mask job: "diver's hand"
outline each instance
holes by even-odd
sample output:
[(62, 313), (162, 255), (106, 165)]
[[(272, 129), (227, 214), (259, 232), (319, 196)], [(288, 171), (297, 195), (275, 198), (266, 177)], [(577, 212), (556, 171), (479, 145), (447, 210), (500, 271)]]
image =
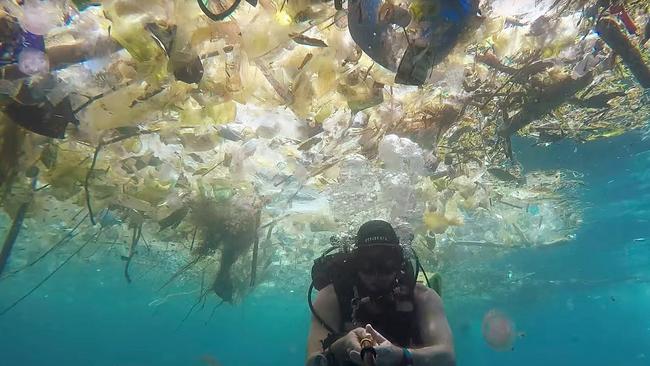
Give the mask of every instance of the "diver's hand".
[[(392, 366), (399, 365), (402, 359), (403, 355), (402, 349), (399, 347), (394, 345), (377, 331), (369, 324), (367, 324), (365, 330), (373, 339), (373, 346), (376, 353), (375, 366)], [(360, 352), (352, 351), (350, 357), (353, 362), (359, 365), (363, 364), (360, 354)]]
[(366, 329), (360, 327), (354, 329), (349, 332), (344, 336), (340, 338), (336, 341), (330, 346), (330, 350), (334, 353), (336, 359), (340, 361), (351, 360), (351, 354), (354, 352), (359, 353), (361, 349), (360, 340), (366, 337), (370, 337), (370, 335)]

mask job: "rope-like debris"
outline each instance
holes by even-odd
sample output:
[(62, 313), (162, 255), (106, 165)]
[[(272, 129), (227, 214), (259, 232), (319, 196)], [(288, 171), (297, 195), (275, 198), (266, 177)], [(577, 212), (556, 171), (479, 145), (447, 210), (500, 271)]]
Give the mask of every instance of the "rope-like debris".
[(86, 203), (88, 209), (91, 222), (93, 226), (96, 224), (90, 200), (89, 181), (90, 183), (91, 174), (93, 173), (100, 150), (105, 146), (125, 140), (134, 137), (148, 134), (157, 133), (159, 130), (154, 130), (152, 131), (138, 131), (130, 133), (120, 136), (114, 138), (107, 141), (101, 141), (96, 148), (93, 155), (93, 159), (90, 167), (86, 175), (84, 183), (84, 187)]
[(124, 275), (128, 283), (131, 283), (132, 281), (128, 272), (131, 260), (135, 254), (135, 249), (142, 235), (142, 224), (139, 225), (133, 228), (133, 232), (131, 244), (129, 250), (128, 256), (122, 256), (122, 259), (126, 261), (124, 269)]
[(33, 293), (55, 274), (76, 255), (88, 245), (92, 241), (93, 237), (97, 237), (99, 235), (99, 231), (93, 235), (82, 245), (76, 250), (67, 258), (56, 268), (41, 281), (28, 292), (9, 306), (1, 311), (0, 312), (0, 316), (5, 314), (15, 307)]
[[(88, 215), (87, 213), (66, 235), (46, 251), (37, 258), (36, 259), (20, 268), (8, 273), (6, 276), (0, 277), (1, 280), (12, 275), (14, 275), (34, 265), (40, 261), (53, 251), (62, 245), (67, 241), (72, 239), (79, 234), (75, 233), (75, 232), (80, 225), (81, 225)], [(81, 208), (80, 212), (84, 210)]]

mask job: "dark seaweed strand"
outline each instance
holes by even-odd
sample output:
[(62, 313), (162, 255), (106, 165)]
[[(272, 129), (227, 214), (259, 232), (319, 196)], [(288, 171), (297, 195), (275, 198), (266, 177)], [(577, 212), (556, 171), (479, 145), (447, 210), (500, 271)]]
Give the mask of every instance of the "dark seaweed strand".
[(90, 219), (93, 226), (96, 225), (96, 221), (95, 221), (90, 200), (89, 184), (90, 178), (96, 164), (97, 158), (101, 149), (105, 146), (125, 140), (129, 138), (141, 135), (149, 134), (158, 132), (158, 130), (154, 130), (152, 131), (140, 131), (121, 136), (116, 137), (107, 141), (100, 142), (96, 148), (94, 153), (92, 162), (90, 167), (86, 175), (84, 184), (84, 188), (87, 208), (88, 208)]
[(70, 219), (73, 221), (79, 216), (77, 215), (79, 215), (84, 211), (82, 207), (81, 209), (79, 209), (75, 215)]
[(212, 318), (217, 308), (221, 306), (221, 305), (226, 301), (222, 300), (216, 304), (215, 305), (212, 310), (209, 317), (205, 322), (205, 325), (209, 324), (208, 323)]
[[(2, 253), (0, 253), (0, 259), (3, 261), (0, 264), (0, 274), (1, 274), (11, 251), (11, 249), (17, 237), (24, 218), (25, 212), (22, 212), (23, 208), (26, 212), (28, 204), (23, 204), (20, 208), (9, 233), (2, 248)], [(39, 257), (35, 260), (27, 264), (22, 267), (10, 272), (5, 276), (0, 277), (0, 281), (27, 268), (32, 266), (42, 259), (53, 250), (68, 239), (74, 237), (73, 233), (83, 221), (83, 218), (70, 232)], [(36, 180), (32, 179), (32, 190), (36, 184)], [(18, 218), (22, 216), (20, 223), (17, 228), (14, 226), (18, 224)], [(14, 235), (13, 239), (9, 240)]]
[(31, 262), (20, 268), (13, 271), (8, 274), (13, 275), (22, 271), (34, 265), (44, 258), (50, 253), (68, 240), (74, 238), (77, 234), (74, 233), (80, 225), (81, 225), (88, 215), (87, 213), (73, 228), (70, 232), (65, 235), (65, 236), (46, 251), (40, 256)]
[(535, 58), (538, 54), (533, 54), (530, 59), (525, 65), (520, 68), (516, 70), (513, 74), (508, 77), (505, 82), (501, 85), (488, 97), (484, 103), (479, 109), (484, 109), (494, 98), (494, 96), (498, 94), (502, 89), (508, 85), (517, 77), (524, 73), (524, 70), (534, 62)]
[(41, 281), (28, 292), (9, 306), (1, 311), (0, 312), (0, 316), (4, 315), (33, 293), (55, 274), (76, 255), (90, 243), (93, 237), (95, 237), (99, 234), (97, 233), (92, 236), (71, 255), (67, 258), (56, 268)]
[(96, 225), (92, 208), (90, 200), (89, 183), (90, 177), (95, 166), (98, 155), (100, 150), (103, 145), (100, 143), (96, 148), (94, 153), (92, 162), (90, 167), (86, 175), (84, 183), (84, 188), (87, 207), (91, 222), (93, 226)]
[(140, 231), (140, 237), (145, 245), (146, 248), (149, 253), (151, 251), (151, 247), (141, 230)]
[(189, 262), (172, 275), (172, 277), (163, 284), (158, 290), (159, 291), (161, 290), (172, 282), (179, 276), (199, 261), (202, 257), (198, 256), (197, 257)]
[(202, 271), (201, 282), (201, 287), (200, 292), (199, 301), (203, 301), (202, 302), (201, 310), (202, 309), (206, 306), (205, 305), (207, 299), (207, 295), (210, 291), (210, 289), (208, 289), (204, 291), (205, 279), (205, 275), (206, 269), (209, 265), (209, 263), (208, 263), (203, 267)]
[(622, 58), (624, 63), (632, 73), (643, 88), (650, 88), (650, 68), (645, 63), (639, 50), (621, 30), (617, 23), (612, 18), (602, 18), (597, 22), (596, 29), (600, 36), (614, 52)]
[[(12, 166), (5, 172), (6, 174), (3, 178), (1, 173), (0, 175), (0, 186), (4, 185), (2, 193), (0, 196), (0, 203), (4, 202), (6, 198), (10, 193), (17, 175), (16, 162), (20, 154), (20, 147), (25, 135), (20, 133), (20, 129), (18, 125), (11, 122), (4, 132), (6, 136), (10, 136), (9, 140), (5, 137), (0, 148), (0, 156), (2, 161), (0, 165), (8, 164)], [(6, 160), (12, 160), (9, 164)]]
[[(253, 268), (251, 278), (251, 282), (250, 286), (253, 287), (256, 280), (257, 264), (258, 258), (258, 254), (259, 238), (256, 238), (254, 251), (253, 254)], [(265, 243), (269, 243), (275, 223), (276, 222), (271, 222), (267, 231), (267, 233)]]
[(214, 166), (203, 173), (200, 175), (203, 177), (205, 176), (221, 165), (226, 161), (226, 158), (224, 158), (224, 159), (215, 165)]
[(210, 291), (210, 289), (208, 289), (203, 292), (202, 292), (197, 300), (191, 307), (176, 329), (177, 332), (183, 324), (189, 317), (193, 312), (196, 307), (200, 304)]
[(135, 247), (136, 247), (141, 236), (142, 225), (133, 228), (133, 233), (131, 246), (129, 250), (129, 255), (126, 257), (126, 261), (124, 269), (124, 275), (128, 283), (131, 283), (132, 281), (128, 272), (131, 260), (133, 258), (135, 251)]
[[(32, 200), (32, 197), (28, 201), (21, 204), (13, 221), (9, 232), (6, 237), (1, 250), (0, 251), (0, 275), (1, 275), (7, 263), (12, 250), (20, 232), (27, 210)], [(37, 174), (31, 178), (31, 190), (34, 191), (37, 183)]]
[(116, 87), (112, 87), (107, 91), (103, 93), (101, 93), (91, 97), (90, 96), (82, 95), (84, 97), (88, 98), (88, 100), (82, 104), (72, 112), (75, 114), (79, 112), (91, 104), (95, 101), (104, 97), (111, 93), (116, 91), (122, 88), (125, 88), (135, 83), (135, 80), (126, 83), (122, 86), (120, 88)]
[(204, 309), (207, 299), (207, 294), (210, 292), (208, 291), (203, 292), (204, 285), (205, 269), (207, 268), (207, 264), (203, 269), (202, 277), (201, 282), (201, 288), (202, 296), (199, 297), (199, 301), (202, 302), (200, 310)]
[[(201, 280), (200, 289), (200, 293), (203, 294), (204, 292), (205, 273), (205, 271), (207, 267), (207, 264), (202, 270)], [(201, 298), (201, 295), (198, 297)]]
[(104, 227), (100, 227), (99, 232), (94, 242), (95, 243), (97, 243), (97, 245), (94, 251), (89, 255), (85, 257), (82, 257), (87, 260), (88, 260), (98, 253), (97, 252), (101, 249), (101, 242), (98, 242), (103, 231)]
[(250, 287), (253, 287), (255, 283), (256, 277), (257, 264), (258, 256), (259, 242), (259, 238), (256, 237), (253, 248), (253, 253), (251, 269), (251, 276)]
[(254, 286), (256, 278), (257, 266), (259, 246), (259, 235), (257, 232), (259, 229), (261, 218), (261, 209), (256, 216), (256, 221), (255, 230), (256, 230), (254, 243), (252, 256), (251, 272), (251, 276), (250, 287)]
[(198, 228), (198, 226), (195, 226), (195, 228), (193, 232), (192, 240), (191, 244), (190, 249), (191, 252), (193, 250), (194, 242), (195, 244), (195, 239)]
[(0, 275), (1, 275), (8, 261), (10, 254), (18, 236), (20, 232), (25, 215), (29, 205), (29, 203), (25, 201), (19, 208), (15, 218), (9, 231), (6, 237), (1, 251), (0, 252)]

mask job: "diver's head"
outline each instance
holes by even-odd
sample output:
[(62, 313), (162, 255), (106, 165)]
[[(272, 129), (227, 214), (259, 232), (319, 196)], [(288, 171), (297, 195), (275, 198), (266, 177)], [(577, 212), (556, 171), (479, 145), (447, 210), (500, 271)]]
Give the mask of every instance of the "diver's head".
[(388, 222), (380, 220), (372, 220), (363, 224), (360, 228), (357, 234), (354, 262), (356, 272), (361, 283), (366, 289), (375, 294), (381, 294), (386, 293), (392, 290), (403, 265), (403, 256), (398, 237), (393, 228)]

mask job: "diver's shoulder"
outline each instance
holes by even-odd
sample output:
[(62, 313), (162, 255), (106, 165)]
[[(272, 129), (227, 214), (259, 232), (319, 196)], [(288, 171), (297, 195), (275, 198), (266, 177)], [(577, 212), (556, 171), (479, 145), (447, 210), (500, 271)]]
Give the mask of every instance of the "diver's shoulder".
[(432, 289), (420, 283), (416, 283), (414, 290), (414, 298), (420, 302), (438, 303), (442, 302), (440, 296)]
[(332, 302), (330, 301), (336, 302), (337, 300), (337, 296), (334, 285), (333, 284), (329, 284), (323, 288), (319, 291), (318, 292), (318, 298), (324, 300), (322, 301)]

